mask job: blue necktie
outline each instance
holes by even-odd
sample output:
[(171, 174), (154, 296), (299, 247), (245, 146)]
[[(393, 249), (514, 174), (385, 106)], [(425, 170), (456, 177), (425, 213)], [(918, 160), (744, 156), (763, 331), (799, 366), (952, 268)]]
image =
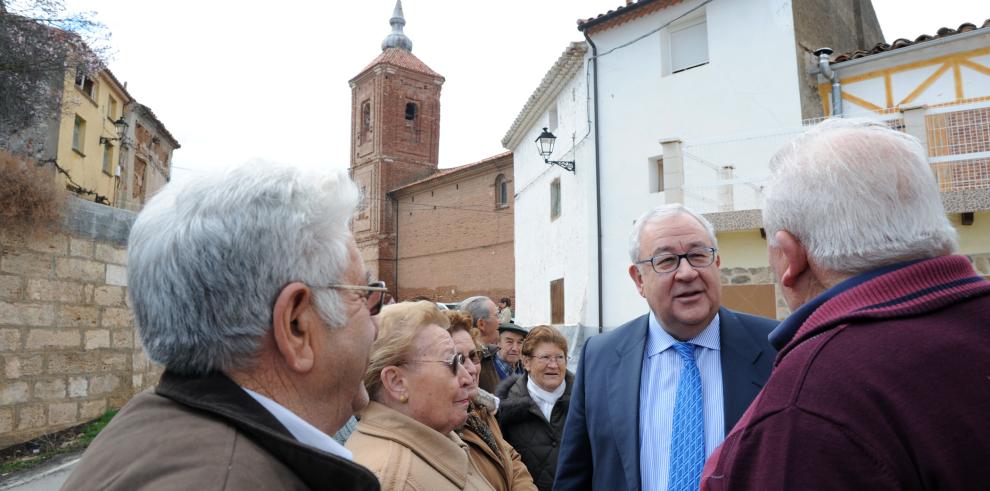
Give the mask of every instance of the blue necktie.
[(700, 372), (695, 362), (693, 344), (682, 342), (672, 346), (682, 358), (682, 367), (677, 389), (673, 414), (668, 487), (668, 491), (695, 491), (699, 488), (701, 475), (705, 460), (704, 411)]

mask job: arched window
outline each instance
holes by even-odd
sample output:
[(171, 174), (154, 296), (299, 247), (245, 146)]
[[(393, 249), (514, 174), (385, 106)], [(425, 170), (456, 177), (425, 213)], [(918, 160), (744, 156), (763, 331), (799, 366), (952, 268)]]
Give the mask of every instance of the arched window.
[(503, 207), (508, 206), (509, 198), (508, 185), (508, 181), (504, 175), (505, 174), (500, 174), (496, 177), (495, 184), (496, 207)]

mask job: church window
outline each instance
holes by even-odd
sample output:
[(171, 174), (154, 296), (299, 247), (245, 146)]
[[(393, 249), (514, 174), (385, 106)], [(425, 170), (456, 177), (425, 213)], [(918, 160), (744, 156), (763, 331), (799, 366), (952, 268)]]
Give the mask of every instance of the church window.
[(506, 207), (508, 204), (508, 181), (504, 174), (500, 174), (496, 177), (495, 184), (496, 206), (498, 208)]
[(360, 138), (362, 144), (370, 140), (371, 128), (371, 112), (370, 101), (366, 101), (362, 103), (361, 114), (361, 134)]
[(417, 113), (417, 105), (411, 102), (406, 104), (405, 109), (405, 120), (410, 121), (414, 121), (416, 117)]

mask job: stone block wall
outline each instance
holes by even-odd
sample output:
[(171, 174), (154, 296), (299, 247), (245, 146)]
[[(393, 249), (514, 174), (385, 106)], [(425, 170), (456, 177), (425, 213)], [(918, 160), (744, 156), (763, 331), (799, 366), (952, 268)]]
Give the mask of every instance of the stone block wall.
[(136, 393), (156, 383), (160, 370), (146, 359), (135, 331), (133, 316), (127, 304), (126, 237), (134, 214), (71, 198), (70, 211), (61, 229), (51, 232), (14, 233), (0, 226), (0, 401), (0, 449), (97, 418), (108, 409), (120, 407)]
[[(782, 320), (789, 316), (791, 312), (785, 301), (769, 267), (762, 267), (758, 268), (721, 268), (720, 271), (724, 297), (724, 288), (740, 285), (773, 285), (774, 299), (776, 306), (776, 318)], [(990, 253), (984, 254), (971, 254), (966, 256), (971, 262), (975, 270), (978, 274), (990, 279)]]

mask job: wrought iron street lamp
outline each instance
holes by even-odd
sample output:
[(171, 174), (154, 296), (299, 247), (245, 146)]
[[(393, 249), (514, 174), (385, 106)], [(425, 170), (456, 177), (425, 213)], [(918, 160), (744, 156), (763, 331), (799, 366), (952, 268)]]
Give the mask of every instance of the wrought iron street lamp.
[(126, 134), (127, 128), (129, 126), (122, 115), (118, 120), (114, 121), (114, 125), (118, 136), (113, 138), (109, 138), (101, 136), (99, 140), (100, 144), (104, 145), (108, 144), (113, 141), (122, 141)]
[(545, 126), (542, 132), (535, 141), (537, 145), (539, 153), (544, 159), (546, 164), (553, 165), (557, 165), (571, 172), (575, 172), (575, 161), (562, 161), (548, 160), (553, 151), (556, 139), (556, 138)]

